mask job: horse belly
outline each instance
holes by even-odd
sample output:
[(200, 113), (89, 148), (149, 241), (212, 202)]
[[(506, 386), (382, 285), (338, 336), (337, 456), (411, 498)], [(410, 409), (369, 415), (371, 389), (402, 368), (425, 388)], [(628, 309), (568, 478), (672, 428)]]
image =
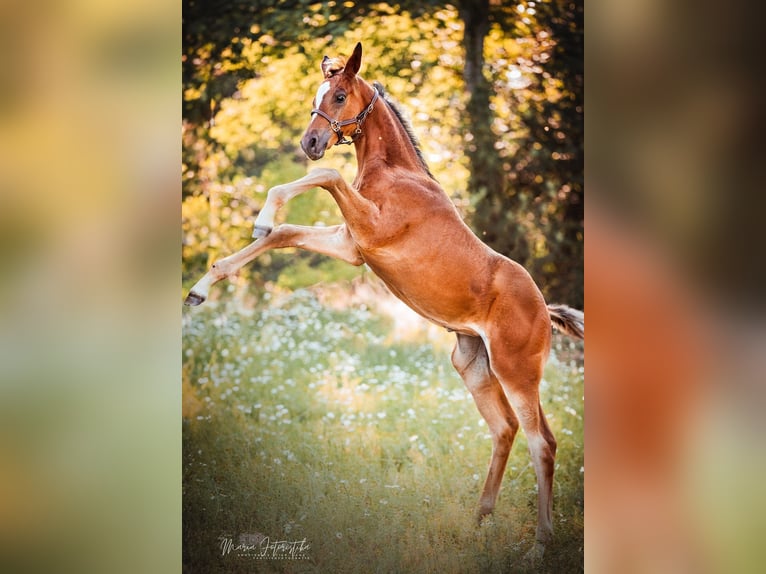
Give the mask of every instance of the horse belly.
[(385, 265), (377, 265), (371, 261), (366, 261), (372, 270), (382, 279), (392, 293), (417, 313), (428, 320), (449, 330), (467, 334), (477, 335), (475, 327), (483, 318), (488, 310), (490, 296), (488, 292), (489, 283), (484, 276), (485, 284), (475, 278), (470, 277), (467, 269), (453, 268), (449, 272), (429, 270), (422, 265), (398, 264), (392, 270)]

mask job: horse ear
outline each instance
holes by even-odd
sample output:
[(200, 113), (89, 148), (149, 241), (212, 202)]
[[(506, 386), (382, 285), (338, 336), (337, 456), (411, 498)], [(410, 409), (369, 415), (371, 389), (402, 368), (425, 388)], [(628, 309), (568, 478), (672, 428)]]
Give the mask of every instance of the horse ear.
[(362, 46), (361, 42), (358, 42), (351, 56), (347, 62), (345, 67), (344, 74), (351, 76), (356, 76), (361, 66), (362, 50)]
[(320, 65), (321, 70), (323, 75), (323, 77), (328, 77), (328, 74), (331, 62), (329, 56), (325, 55)]

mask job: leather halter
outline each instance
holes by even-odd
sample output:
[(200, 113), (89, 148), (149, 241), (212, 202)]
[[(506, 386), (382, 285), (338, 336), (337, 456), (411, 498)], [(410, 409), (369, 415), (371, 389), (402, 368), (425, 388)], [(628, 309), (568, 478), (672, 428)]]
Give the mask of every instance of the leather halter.
[[(362, 132), (361, 127), (368, 114), (372, 112), (375, 103), (379, 96), (377, 89), (373, 88), (373, 95), (371, 100), (367, 107), (354, 117), (341, 121), (331, 118), (324, 112), (318, 108), (311, 111), (311, 114), (317, 114), (329, 122), (331, 128), (339, 140), (333, 145), (352, 144), (355, 140)], [(342, 132), (342, 128), (352, 124), (358, 124), (350, 139), (345, 136)]]

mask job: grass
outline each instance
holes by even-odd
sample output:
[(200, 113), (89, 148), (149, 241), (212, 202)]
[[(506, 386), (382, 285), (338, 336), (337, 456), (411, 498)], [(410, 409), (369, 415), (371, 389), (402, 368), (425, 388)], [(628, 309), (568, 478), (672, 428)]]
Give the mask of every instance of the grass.
[[(301, 291), (251, 312), (220, 304), (187, 311), (184, 318), (183, 489), (184, 571), (192, 573), (241, 572), (438, 572), (443, 573), (524, 572), (522, 557), (533, 543), (536, 518), (536, 486), (523, 432), (516, 439), (494, 516), (477, 528), (473, 517), (491, 451), (487, 427), (449, 361), (449, 348), (443, 340), (391, 340), (391, 322), (362, 306), (333, 311), (323, 306), (311, 292)], [(559, 443), (554, 491), (554, 539), (537, 571), (562, 573), (583, 571), (583, 373), (580, 346), (558, 338), (542, 383), (543, 406)], [(268, 547), (276, 541), (295, 542), (294, 546)], [(227, 540), (235, 547), (225, 555), (221, 544)]]

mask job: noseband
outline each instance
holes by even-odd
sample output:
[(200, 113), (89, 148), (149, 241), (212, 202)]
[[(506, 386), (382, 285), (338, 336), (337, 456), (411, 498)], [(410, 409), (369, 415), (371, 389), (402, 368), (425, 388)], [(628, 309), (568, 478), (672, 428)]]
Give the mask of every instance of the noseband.
[[(352, 144), (355, 140), (362, 132), (361, 127), (368, 114), (372, 112), (375, 103), (379, 96), (377, 89), (373, 88), (374, 93), (370, 102), (364, 110), (354, 117), (346, 120), (340, 121), (331, 118), (325, 113), (319, 109), (312, 109), (311, 114), (317, 114), (329, 122), (331, 128), (338, 138), (338, 141), (333, 145)], [(358, 124), (350, 139), (345, 136), (342, 132), (342, 128), (352, 124)]]

